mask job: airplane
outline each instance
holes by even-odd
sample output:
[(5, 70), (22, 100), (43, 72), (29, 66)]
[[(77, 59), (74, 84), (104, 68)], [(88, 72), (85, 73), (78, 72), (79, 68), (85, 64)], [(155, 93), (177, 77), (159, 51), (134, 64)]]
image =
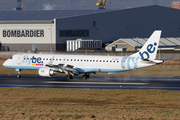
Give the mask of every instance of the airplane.
[(83, 79), (87, 79), (90, 78), (90, 74), (93, 73), (100, 72), (104, 72), (110, 74), (121, 72), (124, 72), (136, 69), (141, 68), (147, 67), (163, 63), (165, 61), (163, 60), (155, 60), (156, 56), (160, 38), (161, 34), (161, 30), (157, 30), (153, 32), (153, 33), (144, 45), (139, 51), (139, 52), (133, 54), (129, 56), (110, 56), (88, 55), (78, 55), (56, 54), (45, 54), (23, 53), (19, 53), (14, 55), (4, 62), (3, 65), (4, 67), (14, 69), (19, 73), (16, 77), (21, 77), (20, 71), (23, 70), (38, 70), (39, 75), (45, 77), (51, 77), (55, 75), (57, 73), (65, 73), (66, 75), (66, 80), (72, 80), (74, 75), (75, 76), (81, 74), (83, 74)]

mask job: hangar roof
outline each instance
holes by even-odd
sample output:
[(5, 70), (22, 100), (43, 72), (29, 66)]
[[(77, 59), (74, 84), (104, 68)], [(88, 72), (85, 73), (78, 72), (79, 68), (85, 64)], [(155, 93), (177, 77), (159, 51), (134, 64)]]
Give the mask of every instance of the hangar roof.
[[(170, 46), (179, 46), (180, 44), (180, 38), (160, 38), (159, 46), (161, 47)], [(121, 39), (119, 40), (123, 40), (123, 41), (128, 43), (135, 47), (136, 46), (143, 46), (148, 39), (149, 38), (132, 38), (130, 39)]]
[(104, 9), (106, 10), (47, 10), (31, 11), (0, 11), (0, 21), (15, 21), (22, 20), (20, 21), (25, 20), (52, 20), (56, 18), (61, 18), (77, 16), (82, 15), (92, 14), (96, 13), (100, 13), (109, 11), (113, 11), (112, 10), (108, 10)]
[[(170, 46), (179, 46), (180, 44), (180, 38), (160, 38), (159, 46), (161, 47)], [(141, 47), (145, 44), (148, 39), (149, 38), (126, 38), (128, 39), (122, 38), (124, 39), (118, 39), (121, 40), (135, 47), (140, 46), (138, 47), (142, 46)]]
[[(130, 38), (124, 39), (126, 38), (120, 39), (122, 38), (119, 39), (108, 45), (108, 46), (112, 46), (112, 45), (120, 40), (124, 41), (124, 42), (129, 44), (134, 47), (142, 47), (148, 39), (149, 38)], [(159, 47), (160, 48), (167, 48), (171, 47), (174, 48), (178, 46), (180, 46), (180, 38), (160, 38)]]
[(83, 15), (94, 14), (98, 13), (113, 12), (127, 11), (127, 15), (128, 13), (128, 11), (141, 11), (141, 12), (145, 11), (149, 11), (156, 10), (154, 11), (163, 10), (161, 11), (168, 10), (165, 12), (177, 11), (179, 15), (180, 10), (166, 7), (155, 5), (151, 5), (153, 6), (149, 6), (134, 8), (119, 10), (102, 9), (98, 10), (97, 9), (93, 10), (47, 10), (29, 11), (0, 11), (0, 21), (16, 21), (21, 20), (19, 21), (26, 20), (52, 20), (56, 18), (59, 19), (61, 18), (72, 17)]

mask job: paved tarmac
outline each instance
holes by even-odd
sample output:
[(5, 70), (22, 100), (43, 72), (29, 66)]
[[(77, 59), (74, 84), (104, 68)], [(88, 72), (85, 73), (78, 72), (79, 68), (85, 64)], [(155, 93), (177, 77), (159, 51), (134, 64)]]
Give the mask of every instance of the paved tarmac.
[(69, 81), (65, 81), (65, 76), (64, 76), (42, 77), (37, 75), (22, 75), (22, 77), (17, 79), (16, 75), (0, 75), (0, 87), (11, 87), (30, 88), (68, 88), (87, 89), (131, 89), (150, 90), (180, 90), (180, 78), (178, 77), (169, 78), (163, 77), (113, 77), (95, 76), (91, 76), (91, 78), (87, 80), (82, 80), (82, 76), (75, 76), (73, 80)]

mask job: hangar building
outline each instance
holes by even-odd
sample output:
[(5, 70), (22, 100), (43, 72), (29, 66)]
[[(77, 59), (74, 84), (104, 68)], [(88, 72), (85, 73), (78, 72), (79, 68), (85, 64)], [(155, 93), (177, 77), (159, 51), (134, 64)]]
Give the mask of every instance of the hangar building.
[[(127, 38), (123, 39), (121, 38), (115, 41), (110, 44), (109, 44), (104, 48), (108, 51), (137, 51), (142, 48), (142, 47), (146, 42), (149, 39), (147, 38)], [(160, 40), (158, 50), (175, 50), (177, 47), (178, 45), (180, 48), (179, 44), (180, 46), (180, 38), (160, 38)]]
[(31, 50), (36, 48), (40, 51), (66, 51), (66, 40), (72, 40), (81, 39), (86, 40), (90, 39), (97, 40), (102, 40), (103, 43), (112, 42), (121, 38), (149, 38), (153, 31), (158, 29), (162, 30), (162, 38), (173, 38), (180, 37), (180, 10), (176, 9), (154, 5), (151, 6), (135, 8), (120, 10), (66, 10), (44, 11), (0, 11), (0, 38), (1, 48), (12, 51)]

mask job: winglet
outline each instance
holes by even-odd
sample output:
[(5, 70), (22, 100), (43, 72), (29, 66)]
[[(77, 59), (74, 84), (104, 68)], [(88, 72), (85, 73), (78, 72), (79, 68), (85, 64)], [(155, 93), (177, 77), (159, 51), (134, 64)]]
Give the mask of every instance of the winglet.
[(55, 56), (53, 56), (50, 61), (45, 65), (48, 66), (52, 66), (53, 61), (54, 57)]
[(156, 58), (157, 51), (159, 44), (161, 34), (161, 30), (157, 30), (153, 32), (153, 33), (144, 45), (140, 50), (140, 51), (130, 56), (130, 57), (134, 56), (132, 57), (140, 57), (142, 59), (150, 59), (152, 60)]

